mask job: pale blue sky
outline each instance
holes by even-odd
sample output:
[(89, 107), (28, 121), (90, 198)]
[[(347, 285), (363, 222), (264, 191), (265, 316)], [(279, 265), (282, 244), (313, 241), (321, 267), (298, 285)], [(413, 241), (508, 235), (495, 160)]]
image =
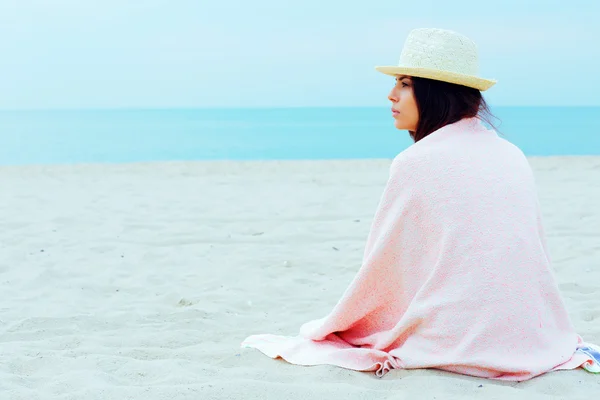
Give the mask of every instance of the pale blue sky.
[(386, 96), (394, 80), (377, 72), (374, 65), (396, 65), (407, 33), (416, 27), (436, 27), (456, 30), (470, 37), (478, 44), (481, 58), (481, 75), (500, 80), (485, 96), (492, 105), (600, 105), (600, 2), (594, 0), (544, 1), (518, 0), (496, 1), (426, 0), (410, 1), (307, 0), (290, 2), (277, 0), (0, 0), (0, 108), (191, 107), (330, 106), (378, 106), (387, 104)]

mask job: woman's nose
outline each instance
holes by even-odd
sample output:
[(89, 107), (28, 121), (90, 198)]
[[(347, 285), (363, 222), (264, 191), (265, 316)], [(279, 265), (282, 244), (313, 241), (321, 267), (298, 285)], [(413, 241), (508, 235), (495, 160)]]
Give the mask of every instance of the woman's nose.
[(397, 96), (396, 95), (394, 90), (391, 90), (389, 94), (388, 95), (388, 100), (389, 100), (393, 102), (397, 102), (398, 100)]

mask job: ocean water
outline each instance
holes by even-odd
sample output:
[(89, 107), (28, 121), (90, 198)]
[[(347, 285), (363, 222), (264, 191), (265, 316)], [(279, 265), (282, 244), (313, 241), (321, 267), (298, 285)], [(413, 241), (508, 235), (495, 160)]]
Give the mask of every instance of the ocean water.
[[(392, 158), (413, 143), (405, 131), (395, 130), (388, 107), (375, 108), (300, 108), (278, 109), (190, 109), (132, 110), (0, 111), (0, 165), (96, 162), (124, 162), (174, 160), (240, 160)], [(600, 107), (497, 107), (491, 109), (499, 119), (496, 123), (504, 138), (519, 146), (528, 155), (542, 156), (557, 155), (600, 155)]]

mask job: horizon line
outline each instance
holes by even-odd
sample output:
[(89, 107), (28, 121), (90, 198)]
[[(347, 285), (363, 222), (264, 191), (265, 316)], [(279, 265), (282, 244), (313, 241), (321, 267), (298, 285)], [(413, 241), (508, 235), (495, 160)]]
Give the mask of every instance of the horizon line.
[[(180, 110), (247, 110), (298, 109), (354, 109), (358, 108), (367, 109), (374, 109), (385, 108), (389, 106), (378, 106), (374, 105), (366, 106), (345, 106), (342, 105), (338, 106), (242, 106), (164, 106), (152, 107), (144, 106), (100, 107), (84, 107), (80, 108), (72, 107), (25, 108), (0, 108), (0, 112), (13, 112), (56, 111), (157, 111)], [(529, 105), (488, 105), (492, 108), (600, 108), (600, 105)]]

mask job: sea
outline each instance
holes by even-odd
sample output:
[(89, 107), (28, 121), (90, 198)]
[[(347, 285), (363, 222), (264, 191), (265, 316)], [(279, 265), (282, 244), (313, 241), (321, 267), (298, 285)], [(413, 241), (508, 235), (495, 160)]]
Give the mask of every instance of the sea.
[[(207, 109), (32, 110), (0, 111), (0, 165), (53, 164), (207, 160), (300, 160), (392, 158), (413, 143), (407, 132), (395, 129), (389, 107), (339, 108), (321, 108)], [(492, 120), (503, 138), (517, 145), (527, 156), (600, 155), (600, 107), (491, 107), (496, 119)]]

